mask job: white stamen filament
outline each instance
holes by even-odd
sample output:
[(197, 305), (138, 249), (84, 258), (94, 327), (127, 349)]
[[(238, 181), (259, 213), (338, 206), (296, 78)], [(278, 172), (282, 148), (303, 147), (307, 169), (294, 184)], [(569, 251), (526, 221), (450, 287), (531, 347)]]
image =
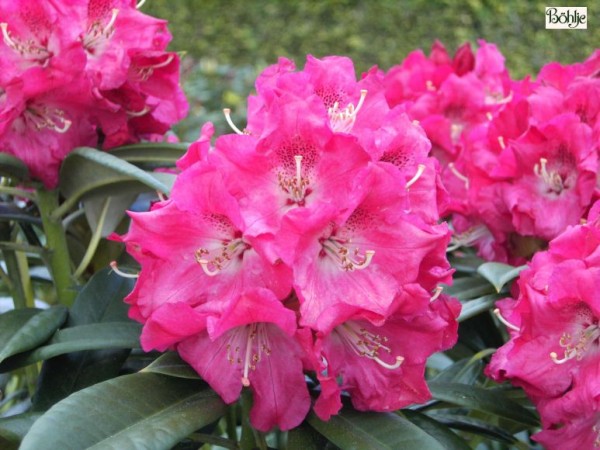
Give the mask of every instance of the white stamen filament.
[[(221, 247), (211, 250), (204, 248), (200, 248), (196, 250), (194, 256), (196, 261), (201, 267), (204, 272), (207, 276), (214, 277), (227, 267), (234, 258), (244, 252), (249, 247), (242, 238), (237, 238), (232, 240), (223, 242)], [(207, 257), (213, 252), (217, 253), (217, 255), (211, 258)]]
[(421, 177), (427, 167), (423, 164), (419, 164), (417, 170), (415, 174), (406, 184), (406, 189), (408, 189)]
[(72, 123), (72, 122), (64, 117), (64, 111), (57, 109), (52, 109), (42, 105), (30, 105), (26, 110), (26, 119), (32, 123), (37, 131), (47, 128), (62, 134), (68, 131)]
[(231, 118), (231, 110), (228, 108), (224, 108), (223, 111), (226, 120), (228, 124), (231, 128), (236, 134), (242, 135), (244, 134), (233, 122)]
[(498, 136), (497, 140), (498, 140), (499, 145), (503, 151), (506, 147), (505, 142), (503, 136)]
[(136, 9), (139, 9), (145, 4), (146, 0), (140, 0), (136, 5)]
[(450, 252), (455, 250), (461, 247), (468, 247), (472, 246), (483, 237), (490, 235), (489, 230), (485, 226), (481, 225), (477, 225), (460, 234), (454, 234), (451, 238), (451, 244), (448, 246), (447, 251)]
[(120, 270), (117, 265), (116, 261), (112, 261), (110, 264), (111, 269), (118, 275), (124, 278), (128, 278), (135, 279), (139, 278), (139, 274), (134, 274), (126, 273)]
[[(338, 263), (340, 264), (341, 269), (346, 271), (359, 270), (364, 270), (370, 265), (373, 259), (375, 252), (374, 250), (367, 250), (364, 252), (364, 256), (360, 255), (360, 249), (355, 247), (352, 253), (347, 245), (350, 244), (350, 240), (340, 239), (332, 236), (322, 242), (322, 247), (326, 252), (330, 256)], [(349, 256), (351, 253), (355, 256)], [(358, 258), (363, 260), (356, 259)]]
[(547, 166), (548, 159), (544, 158), (540, 158), (540, 162), (534, 165), (534, 174), (543, 180), (549, 187), (553, 192), (558, 193), (562, 192), (565, 187), (563, 180), (560, 174), (555, 171), (548, 171)]
[(431, 298), (430, 297), (430, 302), (432, 302), (436, 300), (441, 295), (443, 291), (443, 287), (441, 286), (437, 286), (434, 290), (434, 292)]
[(498, 308), (495, 308), (493, 312), (497, 317), (499, 321), (509, 328), (515, 331), (520, 331), (520, 328), (514, 325), (504, 318)]
[(426, 86), (427, 90), (432, 91), (436, 91), (436, 87), (435, 86), (431, 80), (426, 80)]
[(301, 171), (302, 167), (301, 166), (302, 160), (302, 156), (300, 155), (295, 155), (294, 158), (295, 158), (296, 172), (296, 180), (297, 186), (301, 186), (302, 182), (302, 176)]
[(7, 29), (8, 25), (7, 23), (0, 23), (0, 27), (2, 31), (3, 38), (5, 43), (12, 48), (16, 48), (16, 43), (12, 40), (9, 33)]
[(113, 31), (113, 27), (116, 21), (116, 19), (119, 13), (119, 9), (115, 8), (113, 8), (111, 12), (111, 17), (107, 25), (104, 27), (103, 32), (106, 35), (110, 35)]
[(231, 333), (229, 342), (226, 347), (227, 351), (227, 359), (231, 365), (236, 365), (241, 366), (242, 372), (241, 383), (245, 388), (251, 385), (249, 377), (251, 370), (256, 370), (258, 364), (262, 359), (263, 355), (270, 356), (272, 351), (271, 350), (265, 323), (253, 323), (235, 328)]
[(145, 105), (143, 109), (139, 111), (133, 111), (127, 110), (126, 112), (128, 116), (133, 117), (140, 117), (148, 113), (151, 109), (148, 105)]
[(352, 104), (350, 104), (345, 108), (341, 110), (339, 108), (339, 103), (335, 102), (333, 106), (328, 109), (328, 116), (329, 114), (331, 128), (336, 132), (350, 133), (356, 120), (356, 117), (363, 105), (368, 91), (363, 89), (361, 91), (361, 95), (356, 107)]
[(386, 353), (391, 354), (391, 349), (385, 343), (388, 339), (372, 333), (363, 328), (358, 328), (358, 325), (348, 322), (338, 326), (335, 330), (342, 339), (357, 355), (366, 357), (374, 361), (381, 366), (387, 369), (392, 370), (397, 369), (403, 362), (405, 358), (399, 355), (395, 357), (395, 362), (390, 364), (382, 360), (379, 356), (379, 352), (382, 348)]
[(465, 188), (469, 190), (470, 184), (469, 179), (459, 171), (456, 169), (455, 164), (451, 162), (448, 165), (449, 170), (458, 178), (465, 183)]

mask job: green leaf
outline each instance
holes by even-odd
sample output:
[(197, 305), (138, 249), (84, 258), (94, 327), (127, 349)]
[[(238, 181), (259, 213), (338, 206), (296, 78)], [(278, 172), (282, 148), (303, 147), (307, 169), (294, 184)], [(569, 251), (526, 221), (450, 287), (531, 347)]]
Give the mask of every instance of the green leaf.
[(493, 285), (497, 292), (500, 292), (503, 286), (518, 276), (521, 271), (528, 267), (525, 265), (517, 267), (501, 263), (493, 262), (487, 262), (478, 266), (477, 272), (486, 279)]
[(17, 355), (5, 361), (0, 365), (0, 369), (11, 370), (55, 357), (62, 354), (88, 350), (94, 350), (120, 348), (138, 348), (141, 325), (136, 323), (108, 322), (78, 326), (57, 331), (48, 343), (31, 351)]
[(408, 410), (402, 410), (402, 414), (409, 420), (436, 439), (439, 442), (448, 450), (470, 450), (470, 446), (465, 441), (446, 426), (427, 416), (416, 411)]
[(340, 414), (331, 417), (329, 421), (325, 422), (319, 419), (314, 413), (310, 413), (307, 419), (308, 423), (320, 433), (337, 446), (346, 450), (359, 449), (377, 450), (406, 448), (415, 449), (420, 448), (430, 450), (445, 450), (443, 443), (442, 443), (419, 427), (400, 415), (388, 413), (359, 412), (348, 408), (342, 410)]
[(491, 309), (497, 300), (502, 297), (496, 294), (491, 294), (475, 299), (462, 302), (462, 308), (458, 320), (460, 323), (466, 320)]
[(29, 172), (26, 164), (19, 159), (11, 155), (4, 153), (0, 153), (0, 173), (5, 176), (12, 178), (25, 179), (29, 178)]
[(470, 277), (465, 277), (454, 279), (451, 286), (444, 286), (443, 292), (448, 295), (458, 298), (460, 300), (468, 300), (488, 294), (493, 293), (493, 289), (488, 281), (478, 276), (468, 276)]
[[(105, 238), (114, 231), (126, 215), (126, 211), (135, 200), (138, 194), (134, 193), (115, 195), (108, 198), (110, 198), (101, 233), (101, 236)], [(95, 232), (98, 226), (106, 197), (94, 197), (83, 202), (83, 206), (87, 220), (93, 233)]]
[(86, 147), (81, 147), (70, 153), (65, 159), (61, 167), (59, 188), (66, 200), (60, 208), (60, 213), (66, 212), (81, 199), (87, 199), (99, 195), (103, 196), (130, 193), (137, 193), (149, 190), (156, 190), (168, 194), (171, 189), (152, 174), (145, 171), (132, 164), (109, 153)]
[(196, 371), (186, 362), (182, 360), (176, 352), (167, 352), (159, 357), (149, 365), (142, 370), (142, 372), (148, 372), (161, 374), (176, 377), (190, 379), (198, 379), (200, 378)]
[(433, 381), (429, 383), (430, 390), (435, 399), (487, 413), (490, 413), (520, 423), (530, 426), (538, 426), (539, 422), (536, 416), (531, 412), (519, 404), (509, 399), (501, 392), (469, 385), (457, 383), (449, 383)]
[(67, 316), (67, 309), (64, 307), (53, 307), (45, 310), (33, 309), (20, 309), (9, 311), (0, 315), (0, 362), (11, 356), (31, 349), (48, 340), (52, 335), (63, 323)]
[(166, 143), (141, 143), (110, 149), (111, 154), (129, 162), (139, 164), (149, 163), (163, 166), (172, 165), (185, 154), (189, 145), (184, 143), (179, 144), (177, 143), (172, 144)]
[(194, 431), (220, 418), (226, 412), (226, 406), (214, 391), (198, 381), (187, 380), (148, 373), (137, 373), (105, 381), (75, 393), (53, 406), (35, 423), (22, 442), (21, 450), (38, 450), (42, 448), (68, 450), (100, 449), (105, 450), (139, 449), (150, 450), (167, 450)]
[(432, 411), (431, 414), (435, 419), (437, 421), (448, 426), (462, 431), (466, 431), (471, 433), (476, 434), (502, 442), (513, 444), (518, 440), (515, 437), (501, 428), (479, 419), (458, 414), (446, 414), (436, 411)]
[(20, 442), (36, 420), (42, 415), (39, 413), (24, 413), (13, 416), (2, 418), (0, 418), (0, 437), (11, 442)]
[[(117, 376), (130, 352), (130, 349), (109, 349), (105, 350), (94, 350), (64, 354), (44, 362), (38, 382), (38, 388), (33, 400), (33, 408), (38, 411), (47, 409), (54, 404), (74, 392), (94, 384)], [(73, 327), (98, 323), (115, 322), (132, 323), (127, 315), (128, 305), (123, 302), (123, 298), (130, 292), (133, 286), (133, 280), (121, 277), (117, 275), (107, 268), (96, 273), (88, 282), (79, 293), (70, 311), (66, 326)]]
[(327, 441), (324, 436), (317, 432), (312, 427), (302, 424), (301, 425), (293, 429), (288, 432), (287, 449), (318, 450), (325, 448)]

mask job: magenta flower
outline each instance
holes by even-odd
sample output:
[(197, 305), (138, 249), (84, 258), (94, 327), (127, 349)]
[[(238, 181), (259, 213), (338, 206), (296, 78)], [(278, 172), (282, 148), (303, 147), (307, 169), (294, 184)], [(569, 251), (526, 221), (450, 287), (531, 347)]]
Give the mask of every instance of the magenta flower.
[(233, 403), (239, 396), (243, 386), (250, 388), (254, 395), (253, 407), (250, 413), (250, 420), (257, 429), (267, 431), (276, 425), (283, 430), (291, 429), (302, 422), (310, 406), (310, 398), (302, 370), (302, 349), (294, 339), (296, 328), (296, 317), (294, 311), (285, 308), (272, 292), (265, 289), (258, 289), (244, 294), (218, 317), (209, 317), (206, 331), (182, 341), (177, 347), (180, 354), (221, 396), (226, 403)]
[(595, 221), (589, 224), (570, 227), (558, 237), (551, 241), (548, 251), (537, 253), (518, 280), (519, 296), (516, 301), (508, 299), (499, 303), (500, 314), (511, 329), (511, 340), (497, 351), (486, 371), (487, 375), (498, 381), (508, 380), (514, 385), (522, 387), (536, 405), (540, 412), (544, 429), (539, 435), (540, 441), (548, 444), (550, 448), (559, 448), (553, 428), (564, 426), (565, 437), (572, 443), (596, 442), (598, 435), (598, 387), (596, 381), (598, 376), (600, 340), (600, 298), (598, 294), (600, 275), (600, 230)]
[[(417, 285), (412, 285), (402, 299), (398, 299), (398, 309), (382, 324), (374, 324), (366, 311), (338, 316), (338, 322), (331, 324), (330, 329), (318, 333), (312, 352), (318, 365), (317, 374), (322, 386), (322, 392), (315, 406), (316, 413), (324, 420), (337, 413), (341, 405), (339, 397), (343, 389), (351, 395), (353, 405), (360, 410), (392, 411), (413, 403), (425, 402), (431, 396), (424, 379), (425, 362), (432, 353), (452, 347), (456, 340), (456, 317), (460, 310), (459, 302), (444, 296), (432, 301), (429, 293)], [(406, 307), (413, 309), (411, 314)]]

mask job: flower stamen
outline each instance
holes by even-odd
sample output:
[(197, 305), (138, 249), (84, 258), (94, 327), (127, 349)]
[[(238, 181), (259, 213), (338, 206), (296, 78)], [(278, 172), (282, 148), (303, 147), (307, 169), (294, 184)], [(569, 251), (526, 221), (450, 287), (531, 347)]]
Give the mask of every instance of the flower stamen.
[(560, 174), (556, 171), (549, 171), (547, 168), (548, 159), (544, 158), (540, 158), (540, 162), (534, 165), (534, 174), (543, 180), (545, 184), (549, 187), (550, 191), (558, 194), (562, 192), (565, 188), (563, 179)]
[(449, 170), (459, 179), (464, 182), (466, 190), (467, 189), (469, 189), (470, 185), (469, 179), (457, 169), (456, 170), (455, 164), (451, 162), (448, 165)]
[(136, 279), (139, 278), (139, 274), (129, 273), (124, 272), (119, 269), (116, 261), (111, 261), (110, 264), (111, 269), (118, 275), (124, 278)]
[(346, 108), (339, 110), (339, 102), (335, 102), (333, 106), (328, 109), (328, 116), (329, 114), (331, 128), (336, 132), (348, 133), (351, 131), (356, 120), (356, 117), (363, 105), (368, 91), (364, 89), (360, 91), (360, 98), (355, 108), (354, 104), (349, 104)]
[(234, 258), (242, 255), (244, 251), (248, 249), (249, 245), (241, 238), (235, 238), (237, 239), (223, 241), (222, 246), (218, 249), (213, 250), (217, 255), (211, 258), (209, 258), (211, 251), (205, 248), (199, 248), (195, 251), (194, 255), (196, 262), (200, 265), (207, 276), (213, 277), (217, 275), (229, 265)]
[(575, 358), (578, 361), (582, 360), (589, 350), (592, 344), (597, 342), (600, 338), (600, 325), (592, 323), (582, 329), (576, 334), (574, 339), (572, 334), (567, 332), (562, 334), (559, 343), (560, 347), (564, 348), (563, 356), (561, 359), (556, 352), (551, 352), (550, 356), (555, 364), (563, 364)]
[(520, 331), (520, 328), (514, 325), (504, 318), (498, 308), (495, 308), (493, 312), (501, 323), (502, 323), (509, 328), (515, 331)]
[(395, 356), (393, 364), (382, 360), (379, 356), (381, 350), (391, 355), (391, 348), (385, 344), (389, 339), (384, 336), (376, 335), (352, 322), (347, 322), (335, 328), (338, 334), (347, 345), (359, 356), (363, 356), (372, 360), (384, 368), (391, 370), (397, 369), (403, 362), (405, 358), (399, 355)]
[(406, 184), (406, 189), (408, 190), (413, 184), (417, 182), (424, 172), (426, 168), (427, 167), (423, 164), (419, 164), (417, 170), (415, 174)]
[(231, 110), (228, 108), (224, 108), (223, 111), (226, 120), (231, 129), (237, 134), (240, 135), (247, 134), (240, 130), (233, 122), (231, 118)]
[(375, 252), (374, 250), (366, 250), (362, 256), (358, 246), (351, 251), (348, 247), (351, 241), (348, 239), (343, 239), (331, 236), (327, 239), (321, 239), (322, 249), (337, 262), (344, 271), (362, 270), (367, 268), (372, 262)]

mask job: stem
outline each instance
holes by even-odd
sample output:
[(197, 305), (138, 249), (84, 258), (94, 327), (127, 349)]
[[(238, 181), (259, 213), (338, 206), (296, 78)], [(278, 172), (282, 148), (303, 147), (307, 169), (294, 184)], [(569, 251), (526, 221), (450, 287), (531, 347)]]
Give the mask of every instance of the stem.
[(38, 198), (38, 205), (46, 237), (46, 245), (50, 253), (49, 258), (50, 269), (56, 288), (59, 303), (67, 306), (71, 306), (76, 296), (76, 292), (73, 288), (75, 283), (71, 270), (71, 263), (67, 245), (65, 229), (64, 231), (60, 218), (55, 218), (51, 215), (58, 207), (58, 193), (56, 190), (50, 191), (41, 188), (37, 190)]
[(242, 416), (241, 420), (242, 426), (242, 433), (240, 443), (240, 448), (243, 450), (252, 450), (257, 448), (261, 450), (268, 450), (263, 436), (256, 430), (252, 427), (249, 421), (249, 414), (252, 404), (252, 395), (250, 389), (243, 389), (240, 397), (242, 409)]
[(237, 408), (235, 404), (229, 407), (226, 416), (226, 431), (228, 438), (236, 442), (238, 441), (237, 430), (237, 421), (236, 412)]
[(110, 197), (107, 197), (104, 202), (99, 218), (96, 229), (93, 234), (91, 238), (85, 254), (76, 270), (75, 271), (73, 276), (77, 278), (81, 276), (91, 261), (98, 247), (101, 238), (105, 220), (108, 212), (108, 208), (110, 203)]

